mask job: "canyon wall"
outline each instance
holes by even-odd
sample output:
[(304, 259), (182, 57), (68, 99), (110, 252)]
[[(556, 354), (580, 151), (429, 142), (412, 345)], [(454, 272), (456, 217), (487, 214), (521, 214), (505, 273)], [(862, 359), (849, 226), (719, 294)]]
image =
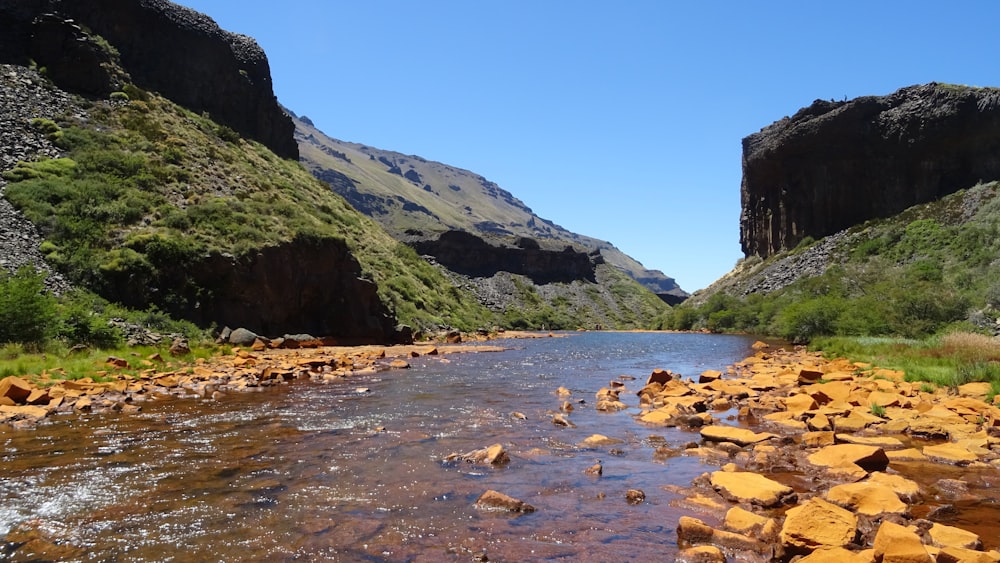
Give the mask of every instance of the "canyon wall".
[[(260, 46), (251, 37), (224, 31), (208, 16), (165, 0), (1, 0), (0, 5), (0, 62), (26, 65), (31, 61), (46, 69), (52, 79), (63, 88), (102, 97), (123, 86), (112, 66), (116, 57), (133, 83), (142, 88), (155, 91), (197, 113), (207, 112), (217, 122), (230, 127), (245, 137), (259, 141), (284, 158), (299, 158), (292, 120), (279, 105), (273, 91), (268, 60)], [(108, 46), (118, 53), (109, 52)]]
[(890, 216), (916, 204), (928, 202), (983, 181), (1000, 179), (1000, 89), (969, 87), (933, 83), (905, 88), (886, 96), (870, 96), (842, 102), (817, 100), (811, 105), (743, 139), (741, 241), (745, 255), (767, 257), (783, 249), (793, 248), (806, 237), (819, 238), (871, 219)]

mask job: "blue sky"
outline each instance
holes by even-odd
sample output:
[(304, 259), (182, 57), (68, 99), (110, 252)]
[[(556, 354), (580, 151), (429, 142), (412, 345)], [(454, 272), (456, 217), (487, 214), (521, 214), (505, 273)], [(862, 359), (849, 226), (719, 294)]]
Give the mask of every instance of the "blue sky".
[(1000, 2), (849, 1), (831, 2), (669, 2), (665, 0), (578, 1), (372, 0), (353, 1), (183, 0), (179, 3), (208, 14), (227, 30), (253, 36), (267, 52), (278, 100), (335, 138), (415, 155), (474, 171), (513, 193), (541, 216), (579, 233), (608, 240), (650, 268), (663, 270), (689, 292), (705, 287), (731, 269), (738, 260), (742, 138), (817, 100), (888, 94), (904, 86), (934, 81), (981, 86), (1000, 86)]

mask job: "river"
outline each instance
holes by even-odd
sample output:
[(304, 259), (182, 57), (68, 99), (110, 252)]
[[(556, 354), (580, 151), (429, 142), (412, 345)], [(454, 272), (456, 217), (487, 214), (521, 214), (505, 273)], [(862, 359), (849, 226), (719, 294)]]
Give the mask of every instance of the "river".
[[(691, 513), (672, 506), (679, 497), (663, 487), (688, 484), (696, 475), (714, 469), (695, 457), (656, 455), (658, 446), (678, 448), (699, 437), (695, 432), (646, 426), (636, 421), (637, 391), (654, 368), (665, 368), (689, 376), (724, 367), (751, 354), (751, 337), (721, 335), (591, 332), (556, 338), (497, 341), (509, 351), (414, 358), (411, 369), (348, 378), (326, 385), (303, 381), (250, 393), (230, 394), (217, 401), (188, 398), (145, 402), (139, 414), (66, 416), (32, 430), (0, 429), (0, 537), (26, 521), (50, 538), (80, 548), (73, 557), (82, 561), (465, 561), (486, 556), (490, 561), (618, 561), (671, 560), (676, 550), (677, 517)], [(474, 509), (475, 499), (490, 488), (533, 504), (537, 511), (517, 516)], [(499, 468), (443, 461), (449, 454), (466, 452), (500, 442), (510, 453), (511, 463)], [(595, 393), (615, 379), (627, 384), (621, 398), (630, 408), (617, 414), (595, 411)], [(589, 449), (578, 444), (594, 433), (621, 440), (620, 444)], [(556, 426), (551, 419), (566, 399), (577, 407), (566, 416), (576, 427)], [(642, 489), (647, 498), (633, 505), (624, 498), (628, 489)], [(583, 473), (599, 459), (604, 467), (603, 477)], [(561, 385), (573, 393), (567, 398), (554, 393)]]

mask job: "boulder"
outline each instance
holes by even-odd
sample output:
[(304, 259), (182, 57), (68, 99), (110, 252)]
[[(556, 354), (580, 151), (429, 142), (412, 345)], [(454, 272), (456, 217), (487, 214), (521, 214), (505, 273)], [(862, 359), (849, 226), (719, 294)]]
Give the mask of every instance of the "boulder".
[(229, 343), (238, 346), (252, 346), (254, 342), (258, 338), (257, 334), (247, 329), (241, 327), (234, 330), (232, 330), (229, 336)]
[(793, 553), (808, 553), (820, 548), (844, 547), (852, 543), (857, 533), (857, 517), (849, 511), (818, 498), (814, 498), (788, 510), (781, 533), (781, 541), (786, 549)]
[(494, 490), (488, 490), (479, 497), (474, 505), (477, 509), (491, 511), (503, 511), (517, 513), (525, 513), (534, 512), (535, 508), (531, 505), (502, 493)]
[(792, 488), (755, 473), (747, 472), (734, 472), (718, 471), (711, 474), (710, 482), (714, 489), (727, 499), (737, 502), (758, 505), (764, 507), (772, 507), (795, 501), (796, 496)]
[(743, 447), (777, 437), (775, 434), (767, 433), (756, 433), (747, 429), (729, 426), (719, 425), (701, 427), (700, 433), (703, 438), (710, 441), (721, 442), (731, 442)]
[(934, 559), (930, 555), (916, 532), (900, 525), (889, 521), (882, 521), (874, 540), (873, 546), (876, 560), (885, 563), (933, 563)]

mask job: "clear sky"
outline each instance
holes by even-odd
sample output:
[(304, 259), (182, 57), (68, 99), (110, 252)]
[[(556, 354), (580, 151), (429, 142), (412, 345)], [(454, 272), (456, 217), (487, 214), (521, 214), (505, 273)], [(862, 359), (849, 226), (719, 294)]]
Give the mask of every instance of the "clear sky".
[(704, 287), (731, 269), (738, 260), (742, 138), (817, 100), (888, 94), (905, 86), (935, 81), (980, 86), (1000, 86), (1000, 1), (791, 1), (675, 2), (664, 0), (531, 0), (357, 0), (349, 2), (328, 0), (179, 0), (182, 4), (208, 14), (225, 29), (254, 37), (268, 54), (277, 99), (333, 137), (418, 156), (477, 172), (514, 194), (541, 216), (578, 233), (608, 240), (650, 268), (664, 271), (690, 292)]

